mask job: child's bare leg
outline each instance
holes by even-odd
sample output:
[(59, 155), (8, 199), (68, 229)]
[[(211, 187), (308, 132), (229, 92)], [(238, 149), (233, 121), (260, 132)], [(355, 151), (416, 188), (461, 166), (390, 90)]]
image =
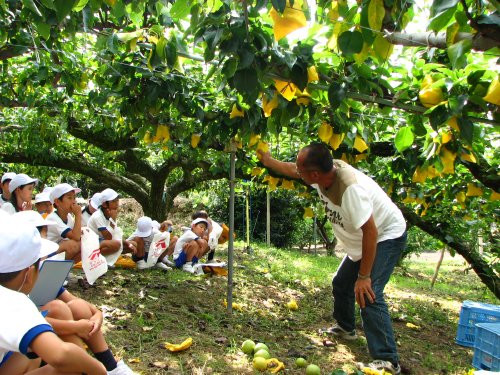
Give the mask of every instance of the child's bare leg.
[(121, 242), (117, 240), (103, 240), (100, 244), (100, 250), (103, 255), (110, 255), (120, 250), (121, 246)]
[(173, 254), (178, 237), (176, 236), (172, 236), (170, 239), (169, 245), (167, 249), (167, 255), (169, 255), (169, 256)]
[(65, 240), (60, 242), (59, 247), (59, 252), (65, 252), (65, 259), (68, 260), (72, 260), (76, 263), (77, 263), (82, 260), (81, 259), (81, 242), (79, 241), (69, 240)]
[[(46, 318), (50, 318), (65, 321), (71, 321), (75, 320), (73, 316), (72, 312), (68, 305), (64, 302), (60, 300), (56, 299), (44, 305), (41, 310), (49, 310)], [(55, 327), (54, 329), (55, 333), (59, 336), (61, 340), (72, 343), (80, 347), (84, 347), (83, 343), (80, 337), (75, 334), (66, 334), (63, 332), (57, 332)], [(48, 321), (54, 326), (50, 321), (50, 320)]]
[(0, 375), (15, 375), (28, 373), (28, 371), (36, 370), (40, 366), (41, 360), (40, 358), (30, 359), (20, 353), (13, 353), (9, 358), (0, 368)]
[[(90, 319), (93, 315), (92, 311), (90, 307), (89, 303), (84, 300), (80, 299), (75, 299), (68, 302), (67, 304), (71, 311), (73, 315), (74, 320), (86, 319)], [(89, 339), (84, 340), (85, 342), (93, 353), (98, 353), (106, 351), (109, 348), (105, 340), (101, 329), (100, 329), (92, 335)]]

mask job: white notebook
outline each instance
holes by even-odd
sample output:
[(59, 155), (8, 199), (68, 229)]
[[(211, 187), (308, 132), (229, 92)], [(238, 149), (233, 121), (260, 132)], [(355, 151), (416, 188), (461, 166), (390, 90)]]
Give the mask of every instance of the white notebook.
[(45, 260), (42, 264), (40, 269), (38, 278), (32, 290), (29, 295), (29, 298), (34, 302), (36, 306), (40, 307), (53, 300), (57, 297), (59, 291), (67, 277), (73, 265), (73, 261), (69, 260)]

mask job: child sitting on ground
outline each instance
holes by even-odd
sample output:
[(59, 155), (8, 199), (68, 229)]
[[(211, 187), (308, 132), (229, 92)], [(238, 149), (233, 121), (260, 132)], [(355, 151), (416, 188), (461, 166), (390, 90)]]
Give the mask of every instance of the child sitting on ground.
[(208, 229), (204, 239), (206, 240), (210, 249), (207, 256), (207, 260), (210, 262), (214, 259), (215, 251), (222, 233), (223, 229), (221, 225), (211, 219), (206, 211), (201, 210), (196, 212), (192, 216), (192, 220), (199, 218), (203, 218), (207, 220), (208, 224)]
[[(137, 222), (137, 227), (135, 231), (128, 239), (130, 241), (134, 241), (136, 244), (136, 252), (132, 255), (132, 259), (136, 262), (136, 267), (141, 270), (148, 268), (147, 262), (150, 248), (156, 233), (159, 232), (154, 228), (152, 219), (146, 216), (140, 217)], [(165, 249), (158, 258), (154, 266), (164, 270), (171, 270), (172, 268), (167, 266), (163, 261), (167, 253), (168, 249), (165, 245)]]
[(16, 212), (32, 209), (32, 198), (34, 187), (38, 183), (38, 179), (34, 179), (25, 174), (18, 174), (13, 177), (9, 184), (10, 201), (3, 204), (1, 208), (3, 210), (10, 214), (14, 214)]
[(12, 172), (5, 172), (1, 179), (1, 184), (0, 207), (5, 203), (9, 202), (10, 201), (10, 197), (11, 195), (9, 189), (9, 185), (12, 178), (16, 176), (16, 174)]
[(53, 189), (49, 187), (46, 187), (42, 192), (37, 194), (35, 197), (35, 205), (36, 211), (42, 215), (45, 218), (54, 211), (53, 205), (50, 199), (50, 191)]
[(65, 252), (65, 259), (74, 261), (75, 263), (81, 261), (81, 210), (76, 201), (76, 194), (82, 190), (74, 187), (66, 183), (55, 185), (49, 194), (50, 201), (54, 206), (56, 210), (47, 216), (47, 220), (55, 225), (48, 226), (47, 239), (56, 243), (60, 246), (60, 252)]
[(82, 226), (87, 226), (90, 218), (92, 214), (98, 210), (101, 204), (100, 199), (101, 201), (101, 193), (97, 192), (89, 200), (87, 206), (85, 206), (82, 210)]
[(117, 223), (117, 218), (120, 204), (118, 193), (112, 189), (108, 188), (100, 193), (100, 208), (94, 212), (87, 223), (88, 228), (99, 236), (100, 248), (101, 253), (106, 259), (109, 266), (113, 266), (121, 253), (136, 253), (135, 243), (127, 240), (122, 240), (122, 232)]
[(179, 268), (187, 272), (194, 273), (195, 270), (194, 265), (210, 250), (207, 241), (203, 237), (205, 236), (208, 225), (207, 219), (202, 218), (198, 218), (192, 221), (190, 229), (185, 231), (182, 236), (178, 239), (174, 250), (173, 257), (176, 267)]
[[(26, 295), (31, 291), (38, 277), (38, 267), (40, 258), (45, 256), (57, 249), (57, 245), (49, 241), (42, 240), (36, 228), (32, 225), (17, 218), (7, 217), (1, 213), (0, 218), (0, 282), (0, 298), (2, 302), (0, 325), (0, 374), (16, 375), (25, 373), (34, 374), (52, 374), (83, 373), (99, 375), (106, 375), (106, 369), (100, 362), (90, 356), (81, 348), (71, 343), (64, 342), (54, 333), (52, 328), (43, 317), (36, 307)], [(48, 364), (40, 368), (41, 360)], [(33, 354), (39, 358), (31, 359)]]

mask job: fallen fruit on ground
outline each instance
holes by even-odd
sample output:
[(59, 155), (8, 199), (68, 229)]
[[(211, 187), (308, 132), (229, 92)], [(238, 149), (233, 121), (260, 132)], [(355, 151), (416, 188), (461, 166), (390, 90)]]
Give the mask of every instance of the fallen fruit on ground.
[(263, 349), (269, 352), (269, 349), (267, 345), (263, 343), (257, 343), (256, 345), (255, 343), (254, 352), (260, 351), (259, 350)]
[(271, 356), (267, 350), (261, 349), (257, 351), (256, 351), (254, 355), (254, 358), (259, 357), (265, 358), (266, 359), (270, 359), (271, 357)]
[(306, 371), (306, 375), (319, 375), (321, 374), (320, 369), (317, 365), (313, 364), (311, 364), (307, 366)]
[(251, 340), (247, 340), (243, 342), (242, 346), (242, 350), (245, 354), (249, 354), (253, 353), (255, 345), (255, 342)]
[(253, 368), (259, 371), (265, 371), (267, 368), (267, 359), (261, 357), (257, 357), (253, 359)]
[(300, 368), (303, 368), (307, 366), (307, 361), (303, 358), (299, 357), (301, 358), (297, 358), (295, 362), (296, 366)]

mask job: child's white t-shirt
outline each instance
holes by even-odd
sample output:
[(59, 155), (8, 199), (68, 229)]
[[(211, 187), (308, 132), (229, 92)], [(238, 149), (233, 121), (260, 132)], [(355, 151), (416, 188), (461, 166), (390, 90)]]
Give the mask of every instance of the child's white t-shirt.
[(2, 194), (0, 194), (0, 195), (0, 207), (2, 207), (2, 205), (8, 202), (10, 201), (5, 199), (4, 198)]
[(56, 211), (54, 211), (48, 215), (46, 220), (54, 225), (47, 225), (47, 239), (54, 242), (59, 244), (63, 240), (67, 239), (67, 233), (74, 228), (74, 219), (72, 214), (68, 213), (66, 222), (58, 215)]
[(16, 213), (16, 209), (15, 208), (12, 204), (11, 202), (5, 202), (1, 207), (1, 209), (11, 215), (15, 214)]
[(190, 229), (185, 231), (177, 241), (174, 250), (173, 255), (173, 259), (176, 260), (182, 252), (183, 248), (184, 245), (189, 242), (198, 238), (200, 238)]
[(106, 218), (102, 210), (98, 208), (91, 216), (87, 224), (87, 227), (92, 230), (92, 231), (98, 235), (100, 240), (103, 240), (104, 238), (101, 232), (103, 230), (107, 230), (111, 232), (111, 226), (110, 219)]
[(38, 310), (32, 301), (26, 295), (6, 288), (0, 285), (0, 299), (2, 302), (2, 307), (0, 310), (0, 364), (8, 352), (19, 352), (26, 355), (33, 340), (40, 334), (46, 332), (53, 332), (52, 328)]
[(88, 211), (88, 207), (84, 207), (86, 208), (82, 209), (81, 224), (82, 227), (88, 225), (88, 222), (92, 214)]

